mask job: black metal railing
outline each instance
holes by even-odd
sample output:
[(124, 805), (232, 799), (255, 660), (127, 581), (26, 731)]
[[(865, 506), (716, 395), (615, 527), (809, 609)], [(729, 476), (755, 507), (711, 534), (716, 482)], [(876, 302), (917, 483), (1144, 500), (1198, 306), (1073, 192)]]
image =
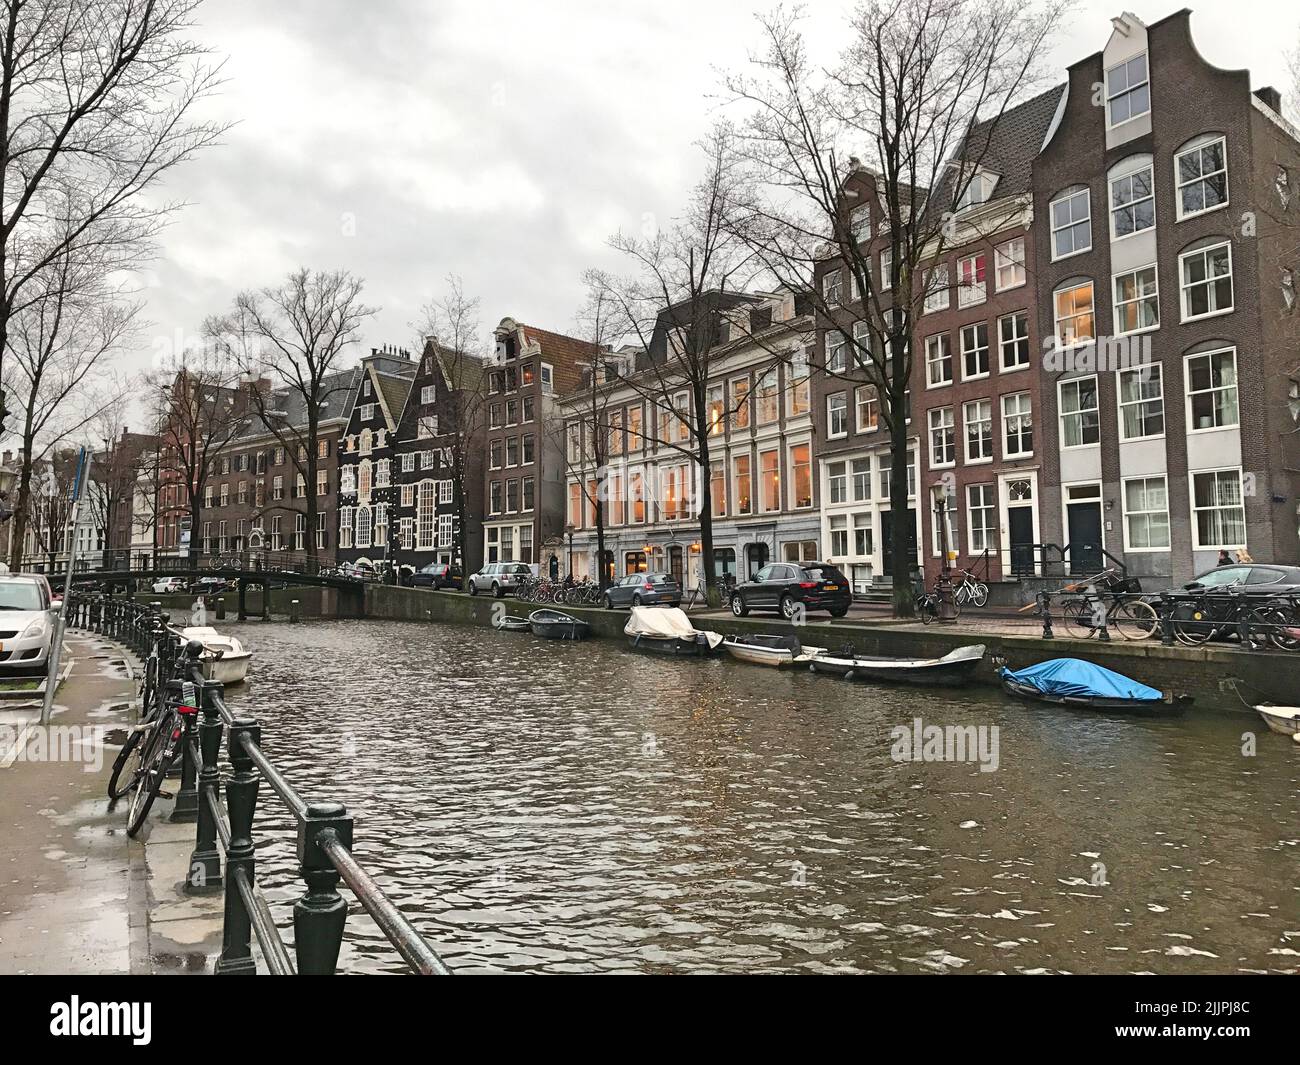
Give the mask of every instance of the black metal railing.
[[(187, 642), (157, 605), (97, 595), (76, 595), (69, 603), (69, 625), (118, 641), (143, 659), (158, 656), (158, 698), (179, 697), (186, 683), (196, 686), (200, 714), (184, 716), (188, 730), (183, 742), (180, 780), (171, 820), (196, 823), (196, 834), (185, 891), (190, 894), (224, 893), (223, 946), (215, 969), (220, 974), (256, 973), (252, 944), (254, 937), (271, 974), (327, 975), (336, 972), (349, 906), (337, 888), (342, 879), (391, 944), (417, 974), (449, 975), (446, 965), (353, 855), (354, 821), (341, 802), (308, 802), (273, 764), (263, 750), (261, 725), (255, 717), (233, 714), (224, 702), (224, 684), (204, 678), (198, 641)], [(262, 782), (287, 806), (296, 821), (298, 870), (307, 890), (293, 905), (293, 953), (285, 943), (257, 879), (257, 850), (252, 836)], [(224, 775), (221, 766), (223, 740), (229, 769)]]

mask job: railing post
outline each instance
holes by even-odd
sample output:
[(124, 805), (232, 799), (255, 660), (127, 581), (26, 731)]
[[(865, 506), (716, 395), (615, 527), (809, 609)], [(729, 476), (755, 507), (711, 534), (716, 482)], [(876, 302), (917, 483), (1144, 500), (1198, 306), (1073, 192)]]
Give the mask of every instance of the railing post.
[(353, 821), (342, 804), (333, 802), (309, 804), (305, 813), (299, 817), (297, 848), (301, 874), (307, 886), (306, 892), (294, 905), (295, 948), (299, 975), (332, 975), (336, 970), (347, 914), (347, 903), (337, 891), (340, 876), (319, 844), (321, 833), (332, 832), (342, 844), (350, 850), (353, 842)]
[(220, 804), (221, 782), (219, 763), (223, 726), (217, 702), (223, 699), (224, 685), (216, 681), (204, 681), (201, 685), (200, 699), (202, 715), (197, 731), (202, 763), (198, 779), (198, 803), (195, 847), (191, 855), (185, 890), (187, 894), (205, 894), (215, 892), (223, 886), (221, 859), (217, 838), (217, 822), (213, 807)]
[(251, 837), (260, 777), (241, 740), (244, 734), (255, 744), (260, 743), (260, 727), (254, 718), (239, 718), (231, 725), (228, 752), (233, 772), (227, 784), (227, 806), (230, 822), (231, 840), (225, 861), (223, 947), (215, 968), (217, 974), (254, 974), (256, 969), (251, 952), (251, 920), (235, 880), (237, 874), (242, 873), (251, 887), (255, 882), (255, 853)]
[(1172, 621), (1173, 597), (1167, 591), (1160, 594), (1160, 617), (1161, 643), (1165, 646), (1173, 646), (1175, 641)]
[(1050, 595), (1044, 591), (1039, 591), (1037, 596), (1042, 623), (1042, 639), (1054, 639), (1054, 635), (1050, 610)]
[[(182, 737), (181, 764), (181, 782), (172, 811), (168, 819), (170, 823), (193, 823), (197, 818), (199, 806), (199, 794), (197, 784), (197, 767), (194, 760), (194, 732), (195, 714), (184, 714), (183, 719), (184, 733)], [(196, 687), (191, 679), (191, 673), (197, 662), (197, 656), (190, 654), (198, 641), (192, 641), (186, 647), (182, 662), (181, 701), (185, 706), (198, 706)]]

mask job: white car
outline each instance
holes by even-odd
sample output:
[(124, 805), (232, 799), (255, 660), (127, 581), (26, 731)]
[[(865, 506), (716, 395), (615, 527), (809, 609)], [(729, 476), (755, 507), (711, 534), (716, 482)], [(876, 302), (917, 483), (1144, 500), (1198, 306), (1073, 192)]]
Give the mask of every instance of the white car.
[(187, 588), (187, 583), (185, 579), (179, 576), (172, 576), (159, 579), (154, 582), (152, 586), (153, 593), (158, 594), (165, 594), (177, 592), (184, 592)]
[(43, 666), (47, 661), (51, 646), (55, 620), (47, 583), (43, 578), (22, 575), (0, 576), (0, 669), (35, 667)]

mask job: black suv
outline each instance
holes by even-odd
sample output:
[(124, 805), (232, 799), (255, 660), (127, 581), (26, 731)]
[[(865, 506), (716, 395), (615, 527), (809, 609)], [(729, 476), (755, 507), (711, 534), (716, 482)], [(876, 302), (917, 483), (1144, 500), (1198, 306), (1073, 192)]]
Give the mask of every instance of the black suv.
[(846, 577), (830, 563), (772, 563), (762, 568), (752, 580), (739, 583), (733, 591), (731, 605), (732, 613), (739, 617), (747, 616), (751, 609), (776, 610), (787, 620), (794, 619), (801, 609), (806, 610), (828, 610), (834, 618), (846, 616), (852, 601), (852, 593)]
[(445, 563), (431, 563), (414, 572), (408, 579), (409, 585), (417, 587), (423, 586), (438, 589), (445, 589), (450, 588), (461, 589), (463, 584), (462, 572), (459, 566), (450, 565)]

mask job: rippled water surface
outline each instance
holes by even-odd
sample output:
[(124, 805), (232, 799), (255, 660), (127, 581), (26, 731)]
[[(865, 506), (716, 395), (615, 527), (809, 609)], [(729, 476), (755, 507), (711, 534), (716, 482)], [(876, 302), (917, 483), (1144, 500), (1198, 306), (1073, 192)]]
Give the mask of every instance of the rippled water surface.
[[(355, 851), (457, 972), (933, 971), (1170, 972), (1300, 971), (1300, 746), (1267, 731), (1253, 715), (1199, 713), (1148, 721), (1019, 704), (991, 691), (943, 692), (877, 687), (720, 661), (658, 660), (607, 641), (573, 645), (467, 627), (344, 621), (230, 626), (257, 652), (251, 684), (231, 691), (231, 709), (261, 717), (267, 751), (306, 797), (342, 800), (358, 818)], [(919, 716), (927, 723), (999, 726), (999, 769), (985, 773), (975, 764), (893, 762), (890, 730)], [(281, 920), (297, 895), (291, 821), (264, 785), (258, 870)], [(401, 971), (400, 962), (355, 903), (341, 966), (351, 971)], [(1246, 731), (1259, 740), (1255, 758), (1241, 754)]]

